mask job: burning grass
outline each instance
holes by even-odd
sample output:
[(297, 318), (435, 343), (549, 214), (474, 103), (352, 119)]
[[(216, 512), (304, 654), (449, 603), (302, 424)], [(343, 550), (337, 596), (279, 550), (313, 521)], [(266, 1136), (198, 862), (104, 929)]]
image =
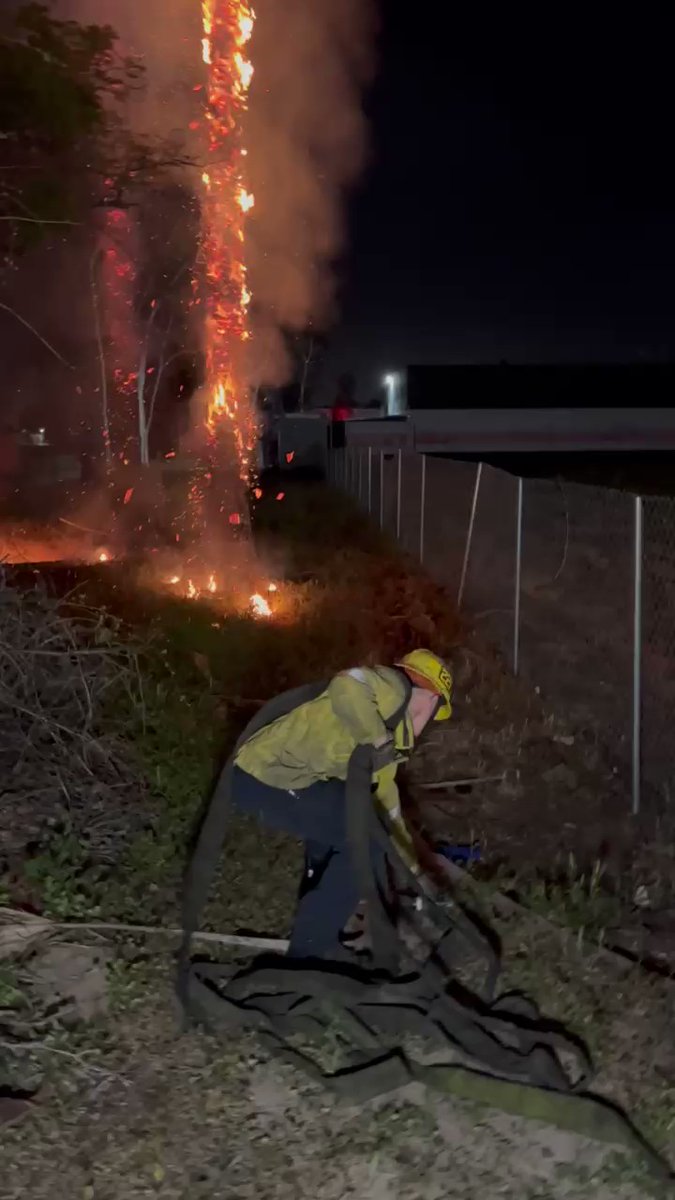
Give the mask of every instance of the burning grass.
[(110, 548), (106, 545), (104, 536), (88, 529), (81, 528), (64, 521), (57, 525), (50, 525), (36, 521), (24, 520), (20, 522), (0, 521), (0, 563), (17, 564), (30, 564), (54, 562), (88, 562), (107, 561), (113, 556)]

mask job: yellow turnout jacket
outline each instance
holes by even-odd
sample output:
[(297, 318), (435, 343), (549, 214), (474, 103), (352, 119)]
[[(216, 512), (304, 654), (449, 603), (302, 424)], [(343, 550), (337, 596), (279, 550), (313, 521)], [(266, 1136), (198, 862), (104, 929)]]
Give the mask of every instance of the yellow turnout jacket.
[(403, 819), (396, 777), (398, 766), (408, 758), (414, 746), (413, 724), (404, 711), (392, 732), (387, 724), (398, 713), (403, 712), (410, 691), (402, 674), (391, 668), (378, 666), (373, 668), (358, 668), (338, 674), (318, 697), (302, 704), (252, 736), (240, 748), (234, 761), (238, 767), (267, 785), (288, 791), (301, 790), (319, 781), (331, 778), (346, 780), (350, 758), (357, 745), (371, 745), (385, 738), (392, 738), (392, 761), (375, 772), (373, 779), (375, 802), (382, 806), (391, 821), (398, 850), (413, 871), (419, 871), (411, 837)]

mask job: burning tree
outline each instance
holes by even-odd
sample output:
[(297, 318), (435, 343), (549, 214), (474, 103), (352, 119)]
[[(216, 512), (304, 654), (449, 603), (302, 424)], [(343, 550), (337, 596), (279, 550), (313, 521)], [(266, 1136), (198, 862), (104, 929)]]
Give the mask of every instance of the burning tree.
[(251, 297), (248, 286), (245, 253), (246, 218), (256, 203), (246, 184), (246, 151), (241, 134), (254, 69), (245, 52), (254, 30), (255, 17), (248, 0), (202, 0), (203, 22), (202, 58), (207, 69), (205, 122), (208, 144), (207, 168), (203, 173), (203, 224), (201, 266), (206, 286), (205, 354), (208, 396), (206, 422), (210, 452), (219, 456), (234, 442), (241, 482), (250, 483), (254, 468), (254, 450), (258, 432), (248, 392), (244, 353), (250, 336), (248, 313)]

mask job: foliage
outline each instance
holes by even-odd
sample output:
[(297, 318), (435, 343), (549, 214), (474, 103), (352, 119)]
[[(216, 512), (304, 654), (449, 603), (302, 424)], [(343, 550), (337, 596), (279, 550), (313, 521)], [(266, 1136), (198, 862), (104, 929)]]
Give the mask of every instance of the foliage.
[(82, 173), (94, 165), (100, 144), (120, 134), (114, 106), (141, 80), (139, 64), (119, 54), (115, 32), (109, 26), (83, 25), (71, 20), (57, 20), (42, 3), (28, 3), (3, 18), (0, 28), (0, 125), (4, 150), (0, 167), (0, 214), (6, 225), (1, 239), (7, 253), (18, 251), (43, 234), (45, 222), (75, 222), (86, 189)]
[(514, 876), (510, 870), (504, 868), (492, 875), (492, 881), (497, 883), (503, 891), (517, 895), (525, 907), (555, 921), (559, 926), (574, 931), (580, 939), (602, 942), (606, 931), (620, 922), (622, 910), (621, 899), (610, 890), (604, 877), (603, 863), (596, 861), (590, 873), (580, 870), (573, 854), (569, 854), (556, 873), (543, 876), (539, 873)]
[(21, 1004), (23, 998), (23, 994), (19, 985), (18, 973), (14, 964), (4, 963), (0, 965), (0, 1010), (14, 1008)]
[(90, 851), (82, 840), (69, 833), (52, 839), (44, 853), (27, 861), (24, 870), (24, 878), (29, 887), (34, 887), (40, 897), (41, 905), (45, 915), (63, 919), (94, 918), (99, 911), (92, 897), (97, 883), (104, 875), (102, 866), (92, 866), (90, 862)]

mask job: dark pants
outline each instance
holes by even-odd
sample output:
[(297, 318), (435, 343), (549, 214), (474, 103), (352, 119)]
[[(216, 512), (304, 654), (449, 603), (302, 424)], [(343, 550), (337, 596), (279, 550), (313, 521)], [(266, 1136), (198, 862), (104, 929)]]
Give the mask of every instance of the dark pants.
[[(340, 934), (361, 899), (348, 848), (346, 824), (345, 783), (336, 779), (318, 783), (294, 793), (267, 786), (235, 766), (233, 782), (233, 805), (237, 811), (254, 817), (270, 829), (285, 832), (305, 842), (306, 862), (288, 952), (293, 957), (331, 957), (340, 947)], [(386, 871), (384, 856), (375, 850), (372, 858), (379, 878), (383, 883)]]

